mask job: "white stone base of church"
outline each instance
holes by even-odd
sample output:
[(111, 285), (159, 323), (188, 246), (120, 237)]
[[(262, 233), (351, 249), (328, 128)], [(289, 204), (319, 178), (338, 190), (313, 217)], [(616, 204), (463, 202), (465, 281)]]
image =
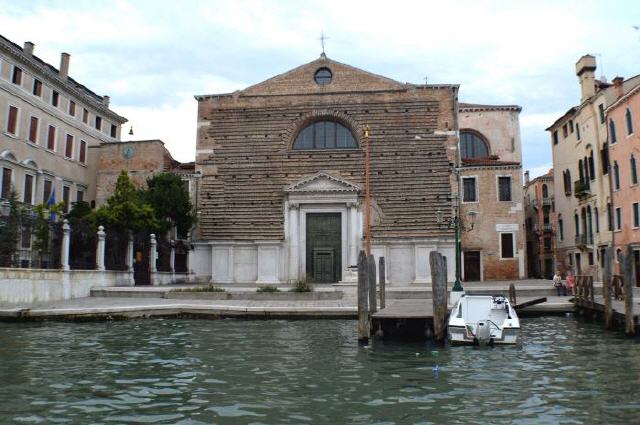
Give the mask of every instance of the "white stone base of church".
[[(290, 264), (290, 258), (302, 259), (306, 257), (303, 249), (289, 256), (289, 243), (285, 241), (195, 241), (193, 269), (198, 280), (222, 284), (234, 283), (259, 285), (292, 283), (306, 277), (306, 268), (298, 260), (296, 265)], [(455, 280), (455, 256), (454, 241), (448, 240), (415, 239), (417, 240), (387, 240), (383, 243), (374, 243), (371, 248), (377, 264), (380, 257), (384, 255), (386, 266), (386, 281), (388, 285), (398, 286), (431, 284), (431, 273), (429, 263), (429, 253), (436, 250), (446, 257), (449, 282)], [(348, 267), (356, 264), (347, 263), (343, 268), (341, 278), (336, 280), (346, 283), (358, 279)], [(291, 270), (297, 270), (297, 274), (291, 274)]]

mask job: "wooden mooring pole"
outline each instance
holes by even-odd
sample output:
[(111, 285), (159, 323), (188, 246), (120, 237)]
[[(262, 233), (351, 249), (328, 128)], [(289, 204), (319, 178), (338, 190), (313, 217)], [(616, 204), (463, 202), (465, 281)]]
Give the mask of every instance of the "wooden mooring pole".
[(385, 258), (380, 256), (379, 261), (379, 274), (380, 308), (381, 310), (385, 308), (386, 304), (386, 271)]
[(446, 328), (447, 306), (447, 283), (446, 266), (444, 258), (439, 252), (432, 251), (429, 256), (429, 260), (431, 269), (432, 283), (433, 320), (433, 333), (434, 339), (439, 341), (445, 339)]
[(604, 257), (603, 289), (604, 309), (604, 314), (605, 326), (607, 329), (611, 329), (613, 325), (612, 296), (612, 264), (613, 256), (612, 247), (605, 248)]
[(367, 277), (368, 273), (367, 260), (364, 251), (360, 251), (358, 259), (358, 284), (357, 291), (358, 313), (358, 340), (362, 342), (368, 341), (370, 333), (369, 328), (368, 296), (368, 281)]
[(367, 260), (367, 267), (368, 293), (369, 305), (368, 307), (369, 315), (373, 314), (377, 312), (377, 305), (376, 270), (376, 266), (375, 259), (373, 255), (368, 255)]
[(623, 274), (624, 296), (625, 318), (625, 334), (634, 336), (635, 332), (633, 306), (633, 272), (634, 252), (630, 244), (627, 248), (627, 252), (623, 259)]

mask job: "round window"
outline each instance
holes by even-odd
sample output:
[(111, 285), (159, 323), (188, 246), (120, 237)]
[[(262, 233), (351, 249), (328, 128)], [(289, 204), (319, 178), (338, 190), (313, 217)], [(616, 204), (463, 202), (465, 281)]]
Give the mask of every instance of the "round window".
[(332, 79), (332, 74), (331, 70), (325, 67), (322, 67), (315, 72), (314, 77), (315, 82), (319, 85), (326, 85), (330, 83)]

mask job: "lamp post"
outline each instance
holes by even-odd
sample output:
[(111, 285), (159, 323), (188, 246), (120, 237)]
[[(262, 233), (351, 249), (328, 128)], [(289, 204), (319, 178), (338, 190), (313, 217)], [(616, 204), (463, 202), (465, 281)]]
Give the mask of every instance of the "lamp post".
[[(459, 205), (455, 207), (455, 215), (449, 219), (447, 224), (449, 228), (454, 227), (455, 231), (455, 264), (456, 268), (455, 272), (456, 278), (452, 291), (456, 292), (460, 292), (464, 291), (461, 282), (461, 233), (464, 231), (470, 231), (474, 228), (476, 216), (479, 214), (475, 211), (469, 211), (467, 214), (469, 217), (470, 226), (466, 228), (459, 214)], [(439, 225), (444, 223), (444, 219), (442, 211), (439, 208), (436, 213), (436, 218)]]

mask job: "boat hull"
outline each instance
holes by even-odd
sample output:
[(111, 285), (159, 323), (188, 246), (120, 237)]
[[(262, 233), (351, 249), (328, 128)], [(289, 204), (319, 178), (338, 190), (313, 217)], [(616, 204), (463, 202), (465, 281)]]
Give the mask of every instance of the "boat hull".
[[(457, 326), (448, 326), (448, 337), (451, 344), (460, 345), (477, 345), (478, 341), (476, 338), (468, 334), (465, 327)], [(508, 329), (503, 329), (501, 338), (492, 338), (490, 344), (499, 345), (507, 345), (516, 344), (517, 342), (520, 330), (519, 328), (510, 328)]]
[(493, 345), (498, 344), (502, 345), (517, 344), (520, 330), (520, 323), (516, 313), (506, 298), (500, 295), (493, 296), (481, 295), (462, 295), (451, 311), (448, 322), (448, 339), (453, 344)]

